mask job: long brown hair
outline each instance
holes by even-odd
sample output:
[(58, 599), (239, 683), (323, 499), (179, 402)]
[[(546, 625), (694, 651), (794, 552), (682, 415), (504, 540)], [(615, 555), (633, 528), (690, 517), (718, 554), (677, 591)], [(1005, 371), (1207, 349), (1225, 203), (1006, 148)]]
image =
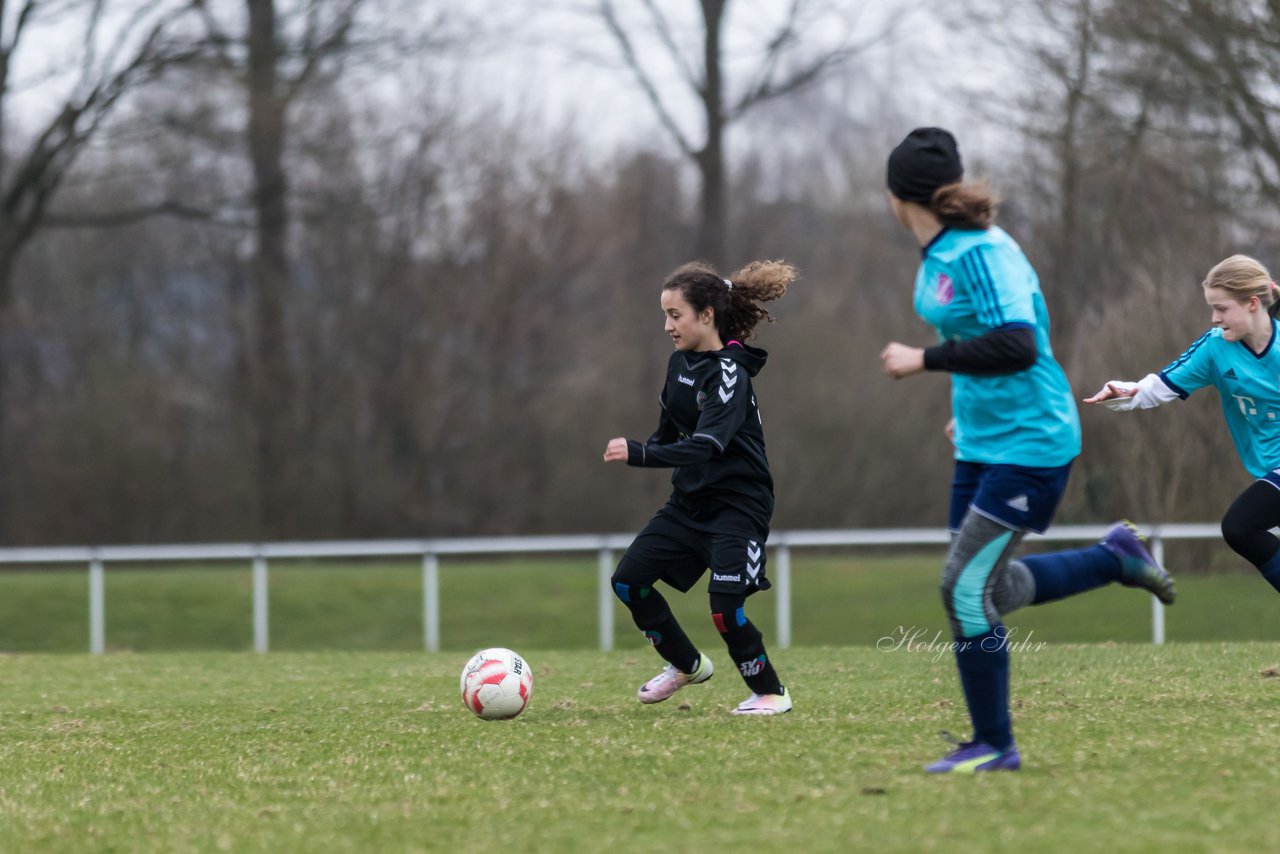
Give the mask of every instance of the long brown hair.
[(713, 309), (718, 333), (725, 344), (732, 340), (744, 341), (753, 336), (756, 326), (762, 321), (772, 322), (773, 318), (761, 303), (779, 299), (799, 275), (794, 267), (781, 260), (765, 260), (752, 262), (728, 277), (724, 277), (709, 264), (701, 261), (684, 264), (668, 275), (663, 285), (664, 290), (678, 289), (694, 311), (700, 313), (709, 307)]
[(995, 220), (999, 201), (985, 181), (955, 183), (942, 186), (935, 191), (928, 207), (938, 218), (943, 225), (963, 230), (982, 230), (991, 226)]

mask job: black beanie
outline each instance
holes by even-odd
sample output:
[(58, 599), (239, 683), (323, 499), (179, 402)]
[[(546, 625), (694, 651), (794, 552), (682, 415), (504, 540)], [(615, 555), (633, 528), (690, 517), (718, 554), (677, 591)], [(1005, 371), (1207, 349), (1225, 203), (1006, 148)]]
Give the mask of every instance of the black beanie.
[(938, 187), (958, 182), (963, 178), (963, 169), (955, 137), (948, 131), (934, 126), (914, 129), (889, 155), (887, 169), (887, 187), (900, 200), (928, 205)]

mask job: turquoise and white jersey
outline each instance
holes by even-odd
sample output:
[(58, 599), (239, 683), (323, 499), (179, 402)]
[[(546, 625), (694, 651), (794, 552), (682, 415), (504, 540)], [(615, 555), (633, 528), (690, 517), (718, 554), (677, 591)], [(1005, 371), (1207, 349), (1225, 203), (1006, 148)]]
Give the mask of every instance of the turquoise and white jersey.
[(1159, 374), (1162, 380), (1183, 399), (1200, 387), (1212, 385), (1218, 389), (1226, 422), (1233, 441), (1244, 466), (1254, 477), (1261, 477), (1280, 466), (1280, 347), (1276, 347), (1278, 324), (1272, 319), (1272, 336), (1264, 351), (1255, 354), (1243, 341), (1230, 342), (1223, 337), (1220, 329), (1214, 328), (1204, 334)]
[(1081, 432), (1078, 412), (1067, 378), (1053, 356), (1049, 334), (1049, 317), (1036, 273), (1016, 242), (1003, 229), (994, 226), (985, 230), (944, 229), (923, 251), (923, 260), (916, 277), (914, 303), (917, 314), (936, 329), (942, 340), (964, 341), (999, 328), (1033, 328), (1038, 355), (1033, 367), (1013, 374), (986, 377), (952, 372), (952, 405), (955, 422), (956, 459), (976, 463), (1053, 467), (1067, 464), (1081, 453)]

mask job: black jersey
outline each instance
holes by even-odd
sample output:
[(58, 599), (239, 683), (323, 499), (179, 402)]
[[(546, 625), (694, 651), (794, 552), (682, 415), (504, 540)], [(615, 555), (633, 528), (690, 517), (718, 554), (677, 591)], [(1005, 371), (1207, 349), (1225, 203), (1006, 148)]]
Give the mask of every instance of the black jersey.
[(735, 533), (761, 540), (766, 539), (774, 506), (773, 483), (767, 460), (761, 420), (751, 382), (767, 362), (766, 351), (735, 342), (722, 350), (696, 353), (674, 352), (670, 358), (665, 385), (660, 397), (662, 408), (658, 429), (644, 444), (628, 439), (628, 465), (651, 467), (676, 467), (672, 477), (673, 491), (668, 507), (679, 511), (698, 529), (716, 533)]

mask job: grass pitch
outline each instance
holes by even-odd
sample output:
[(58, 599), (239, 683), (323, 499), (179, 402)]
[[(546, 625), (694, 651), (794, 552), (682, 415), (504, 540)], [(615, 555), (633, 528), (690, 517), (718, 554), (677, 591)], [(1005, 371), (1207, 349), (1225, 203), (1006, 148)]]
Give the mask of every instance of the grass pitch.
[(1252, 643), (1068, 645), (1050, 642), (1014, 650), (1013, 703), (1024, 771), (967, 778), (925, 776), (920, 767), (944, 752), (936, 730), (963, 732), (965, 716), (950, 654), (937, 648), (797, 647), (774, 656), (796, 700), (796, 711), (779, 718), (736, 718), (727, 713), (747, 692), (717, 647), (707, 647), (720, 667), (715, 678), (654, 707), (635, 702), (635, 687), (659, 667), (652, 651), (548, 651), (520, 647), (537, 673), (533, 702), (517, 721), (485, 723), (463, 710), (458, 694), (461, 653), (201, 653), (91, 656), (7, 655), (0, 661), (0, 847), (1, 851), (693, 851), (734, 846), (770, 851), (1259, 851), (1280, 849), (1272, 802), (1280, 777), (1273, 754), (1280, 718), (1280, 644)]

